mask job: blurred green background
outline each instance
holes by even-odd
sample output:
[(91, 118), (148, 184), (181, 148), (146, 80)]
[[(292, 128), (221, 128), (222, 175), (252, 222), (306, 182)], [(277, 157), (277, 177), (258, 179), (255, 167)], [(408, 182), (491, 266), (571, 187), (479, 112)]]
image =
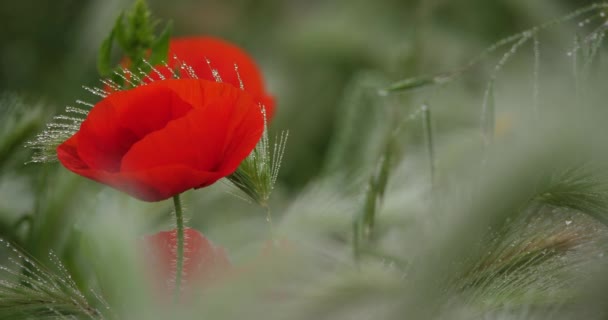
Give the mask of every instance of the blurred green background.
[[(295, 272), (292, 288), (314, 287), (313, 294), (302, 299), (321, 309), (344, 305), (342, 297), (358, 307), (353, 291), (369, 304), (402, 298), (413, 306), (427, 302), (420, 289), (429, 290), (428, 310), (435, 310), (446, 290), (474, 288), (465, 307), (507, 305), (529, 293), (559, 306), (563, 273), (574, 270), (573, 283), (583, 278), (578, 266), (604, 257), (607, 219), (608, 205), (608, 169), (584, 166), (552, 176), (560, 156), (568, 160), (601, 144), (604, 124), (585, 121), (605, 115), (601, 72), (607, 69), (604, 51), (581, 62), (592, 72), (583, 87), (577, 84), (567, 52), (573, 48), (575, 35), (589, 35), (605, 18), (595, 11), (596, 20), (579, 27), (585, 15), (539, 32), (541, 64), (535, 64), (531, 40), (509, 59), (496, 82), (496, 137), (496, 148), (485, 154), (479, 128), (482, 101), (498, 61), (508, 52), (511, 43), (478, 62), (450, 84), (381, 97), (377, 89), (404, 78), (455, 70), (498, 40), (566, 14), (593, 1), (571, 0), (337, 0), (333, 1), (223, 0), (148, 0), (149, 8), (160, 21), (173, 20), (175, 35), (211, 35), (227, 39), (249, 52), (260, 64), (270, 92), (276, 96), (277, 112), (270, 128), (271, 136), (288, 128), (289, 139), (278, 182), (270, 202), (279, 235), (313, 252), (307, 261), (313, 267)], [(53, 116), (78, 99), (95, 102), (82, 86), (99, 86), (96, 65), (97, 51), (121, 10), (130, 8), (133, 1), (113, 0), (24, 0), (0, 2), (0, 238), (8, 239), (39, 260), (47, 260), (49, 251), (56, 251), (82, 291), (105, 283), (96, 276), (108, 276), (117, 293), (108, 297), (121, 303), (122, 267), (134, 269), (126, 254), (130, 237), (172, 228), (171, 202), (144, 203), (76, 175), (55, 164), (27, 164), (32, 154), (23, 144), (40, 132)], [(257, 255), (269, 237), (265, 210), (229, 195), (225, 184), (184, 193), (188, 223), (225, 248), (236, 266)], [(352, 262), (353, 219), (370, 206), (379, 216), (366, 258), (375, 258), (368, 269)], [(420, 107), (424, 102), (432, 106), (438, 190), (432, 189)], [(369, 192), (385, 150), (390, 130), (394, 130), (394, 157), (386, 190)], [(539, 93), (542, 122), (530, 115), (535, 93)], [(543, 128), (554, 119), (573, 121), (566, 126)], [(597, 107), (579, 118), (586, 102)], [(406, 273), (418, 266), (418, 273), (402, 283)], [(504, 271), (501, 253), (514, 269)], [(338, 283), (315, 281), (321, 274)], [(436, 286), (438, 274), (451, 281)], [(533, 179), (548, 172), (552, 179)], [(598, 150), (598, 159), (606, 159), (607, 153)], [(504, 222), (508, 232), (496, 228)], [(547, 247), (551, 256), (543, 261)]]
[[(277, 96), (278, 115), (271, 128), (291, 130), (291, 140), (280, 179), (292, 189), (301, 187), (318, 173), (338, 114), (336, 110), (346, 84), (361, 70), (376, 70), (391, 80), (448, 70), (458, 66), (498, 39), (552, 18), (560, 16), (592, 1), (572, 0), (499, 0), (495, 1), (473, 0), (448, 1), (444, 0), (404, 0), (282, 1), (274, 0), (203, 1), (185, 0), (170, 1), (150, 0), (149, 4), (154, 15), (161, 20), (172, 20), (175, 24), (175, 35), (214, 35), (230, 40), (250, 52), (261, 65), (271, 92)], [(132, 1), (117, 0), (91, 1), (62, 0), (52, 1), (24, 0), (20, 1), (3, 1), (0, 5), (0, 89), (27, 95), (33, 98), (43, 98), (48, 106), (56, 106), (57, 110), (87, 95), (80, 86), (98, 84), (95, 66), (96, 52), (102, 40), (108, 33), (119, 11), (131, 7)], [(560, 38), (560, 28), (547, 38)], [(472, 84), (484, 85), (483, 81)]]

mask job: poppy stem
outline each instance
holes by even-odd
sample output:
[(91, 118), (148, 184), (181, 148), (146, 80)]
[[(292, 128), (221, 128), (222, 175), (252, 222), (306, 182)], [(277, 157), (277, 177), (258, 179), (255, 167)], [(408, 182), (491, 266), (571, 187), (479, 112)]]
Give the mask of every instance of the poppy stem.
[(176, 304), (179, 300), (181, 289), (182, 278), (184, 259), (184, 220), (182, 207), (180, 198), (178, 193), (178, 195), (173, 196), (173, 200), (175, 208), (176, 227), (177, 233), (177, 239), (176, 258), (177, 256), (176, 267), (174, 301)]

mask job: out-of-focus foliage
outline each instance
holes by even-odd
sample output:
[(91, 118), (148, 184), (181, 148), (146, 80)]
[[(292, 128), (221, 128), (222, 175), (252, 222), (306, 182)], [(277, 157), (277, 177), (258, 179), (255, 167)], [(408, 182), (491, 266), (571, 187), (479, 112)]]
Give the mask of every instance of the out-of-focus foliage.
[[(27, 314), (135, 319), (191, 318), (230, 319), (567, 319), (600, 319), (607, 314), (606, 258), (608, 209), (605, 88), (606, 72), (604, 37), (607, 5), (596, 7), (543, 29), (529, 29), (572, 12), (589, 1), (444, 1), (242, 1), (148, 1), (154, 16), (173, 21), (175, 35), (213, 34), (240, 44), (258, 60), (277, 101), (277, 115), (270, 125), (270, 137), (286, 128), (290, 136), (280, 174), (271, 197), (262, 202), (272, 209), (273, 225), (266, 221), (269, 211), (231, 196), (224, 184), (183, 194), (189, 224), (226, 248), (237, 270), (205, 291), (193, 304), (173, 310), (170, 302), (158, 301), (146, 283), (137, 245), (141, 235), (172, 227), (170, 203), (142, 203), (51, 165), (24, 165), (32, 155), (20, 145), (35, 135), (54, 112), (87, 94), (80, 85), (99, 86), (95, 70), (96, 51), (113, 25), (117, 13), (133, 3), (120, 1), (56, 1), (49, 3), (29, 0), (1, 3), (0, 91), (19, 93), (0, 100), (0, 236), (14, 243), (21, 251), (3, 247), (0, 278), (10, 282), (0, 282), (0, 310), (15, 319)], [(497, 41), (513, 35), (473, 65), (466, 64)], [(456, 75), (441, 81), (427, 81), (447, 72)], [(400, 82), (402, 91), (382, 91)], [(269, 242), (286, 244), (263, 251)], [(29, 260), (20, 259), (17, 252), (28, 252)], [(60, 282), (70, 274), (74, 283)], [(13, 300), (19, 308), (5, 308)]]
[[(279, 110), (274, 129), (290, 129), (292, 150), (287, 155), (281, 179), (294, 187), (301, 186), (318, 173), (336, 122), (342, 116), (337, 112), (343, 89), (359, 71), (369, 69), (379, 70), (392, 80), (453, 69), (497, 39), (566, 13), (591, 1), (462, 1), (458, 2), (441, 0), (425, 1), (287, 1), (266, 0), (262, 1), (149, 1), (149, 5), (156, 18), (174, 21), (174, 35), (201, 34), (217, 35), (233, 41), (249, 51), (261, 64), (272, 92), (276, 92)], [(96, 1), (61, 0), (46, 4), (35, 0), (7, 1), (0, 4), (0, 18), (3, 23), (0, 38), (2, 45), (0, 52), (0, 89), (29, 92), (46, 97), (59, 109), (83, 94), (80, 85), (98, 84), (95, 66), (98, 48), (109, 32), (119, 11), (131, 7), (133, 2), (124, 0)], [(548, 31), (547, 41), (571, 41), (570, 37), (562, 37), (564, 26)], [(467, 81), (475, 86), (474, 78)]]

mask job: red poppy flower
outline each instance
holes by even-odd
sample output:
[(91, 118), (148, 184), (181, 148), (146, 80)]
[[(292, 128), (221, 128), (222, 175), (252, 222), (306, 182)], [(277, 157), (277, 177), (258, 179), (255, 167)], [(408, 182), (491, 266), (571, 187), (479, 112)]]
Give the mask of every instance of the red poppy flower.
[[(183, 273), (181, 289), (188, 292), (195, 288), (203, 288), (221, 276), (231, 265), (224, 249), (213, 245), (203, 234), (194, 229), (187, 228), (183, 231), (185, 236)], [(160, 232), (144, 238), (144, 243), (146, 250), (146, 261), (149, 267), (148, 271), (160, 295), (171, 295), (175, 286), (176, 263), (177, 258), (176, 251), (177, 241), (176, 230)]]
[[(228, 83), (238, 88), (243, 85), (244, 90), (250, 94), (259, 102), (265, 106), (268, 118), (271, 119), (274, 112), (274, 98), (266, 93), (262, 75), (254, 60), (244, 51), (235, 45), (219, 39), (210, 37), (189, 37), (185, 38), (178, 38), (170, 40), (168, 58), (170, 66), (177, 67), (178, 62), (173, 58), (174, 56), (191, 67), (198, 78), (210, 80), (215, 80), (211, 68), (216, 70), (224, 83)], [(184, 76), (187, 71), (180, 69), (181, 74)], [(235, 69), (235, 63), (238, 67), (238, 75)]]
[[(193, 78), (192, 73), (198, 78), (216, 82), (218, 75), (223, 83), (229, 84), (237, 88), (241, 88), (252, 96), (258, 102), (263, 104), (269, 120), (273, 118), (275, 107), (274, 98), (266, 93), (262, 74), (253, 59), (244, 51), (238, 47), (223, 40), (211, 37), (186, 37), (170, 39), (167, 64), (171, 69), (162, 66), (156, 66), (156, 70), (151, 72), (141, 80), (145, 83), (150, 83), (157, 80), (174, 78), (173, 70), (177, 71), (179, 78), (184, 79)], [(130, 63), (127, 59), (122, 64), (125, 68), (129, 67)], [(184, 63), (189, 69), (181, 68)], [(106, 91), (114, 91), (107, 87)], [(235, 68), (235, 64), (238, 68), (238, 73)], [(213, 74), (214, 69), (218, 74)]]
[(158, 81), (126, 91), (114, 92), (93, 107), (77, 133), (57, 148), (58, 160), (71, 171), (110, 186), (145, 201), (159, 201), (173, 196), (189, 189), (207, 186), (235, 171), (244, 158), (248, 156), (259, 140), (263, 131), (263, 119), (259, 106), (250, 95), (228, 84), (192, 79)]

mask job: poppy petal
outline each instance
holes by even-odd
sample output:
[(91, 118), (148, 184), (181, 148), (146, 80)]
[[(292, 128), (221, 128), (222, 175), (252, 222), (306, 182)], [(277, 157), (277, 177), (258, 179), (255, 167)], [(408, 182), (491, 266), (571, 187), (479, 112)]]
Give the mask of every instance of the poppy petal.
[(141, 87), (134, 90), (116, 92), (100, 102), (91, 110), (86, 120), (82, 123), (79, 133), (78, 153), (81, 159), (92, 168), (102, 168), (106, 171), (114, 172), (118, 171), (122, 157), (134, 143), (149, 133), (163, 128), (170, 120), (184, 116), (192, 107), (181, 99), (169, 88), (159, 83)]
[(263, 132), (263, 119), (259, 107), (250, 95), (228, 84), (195, 79), (160, 80), (152, 84), (112, 94), (94, 106), (78, 132), (58, 147), (58, 159), (69, 169), (78, 174), (113, 187), (145, 201), (160, 201), (190, 189), (207, 186), (232, 173), (257, 144)]
[[(217, 277), (223, 271), (231, 265), (224, 249), (213, 244), (203, 234), (192, 228), (185, 228), (184, 233), (185, 242), (184, 245), (184, 261), (183, 270), (182, 287), (191, 288), (194, 284), (205, 285)], [(147, 261), (152, 275), (157, 285), (161, 291), (166, 290), (166, 294), (170, 294), (175, 280), (176, 268), (175, 262), (177, 259), (176, 251), (177, 243), (176, 230), (159, 232), (153, 235), (145, 237), (146, 255)]]
[[(224, 176), (217, 172), (207, 172), (195, 170), (188, 166), (180, 165), (168, 165), (161, 167), (157, 167), (149, 169), (132, 172), (121, 173), (121, 179), (112, 181), (115, 187), (135, 197), (145, 201), (158, 201), (170, 198), (175, 195), (196, 187), (203, 183), (210, 185)], [(113, 180), (113, 177), (109, 177), (109, 181)]]
[[(237, 88), (241, 88), (255, 98), (257, 102), (261, 102), (266, 107), (268, 119), (272, 119), (275, 107), (274, 98), (266, 94), (262, 73), (252, 58), (242, 49), (226, 41), (211, 37), (183, 37), (170, 40), (168, 57), (170, 61), (169, 66), (179, 70), (181, 78), (190, 78), (188, 71), (180, 68), (179, 63), (186, 63), (199, 79), (215, 81), (217, 77), (212, 73), (212, 69), (216, 70), (222, 81)], [(235, 68), (235, 63), (238, 68), (238, 74)], [(171, 75), (164, 74), (165, 78)]]
[[(152, 133), (135, 143), (123, 157), (121, 171), (139, 171), (175, 163), (179, 163), (190, 167), (195, 170), (202, 171), (217, 172), (221, 167), (223, 175), (230, 174), (251, 151), (261, 136), (263, 125), (263, 120), (257, 106), (247, 95), (228, 85), (216, 83), (207, 83), (203, 90), (205, 102), (202, 106), (197, 107), (186, 116), (172, 121), (163, 129)], [(201, 185), (211, 184), (206, 182)]]

